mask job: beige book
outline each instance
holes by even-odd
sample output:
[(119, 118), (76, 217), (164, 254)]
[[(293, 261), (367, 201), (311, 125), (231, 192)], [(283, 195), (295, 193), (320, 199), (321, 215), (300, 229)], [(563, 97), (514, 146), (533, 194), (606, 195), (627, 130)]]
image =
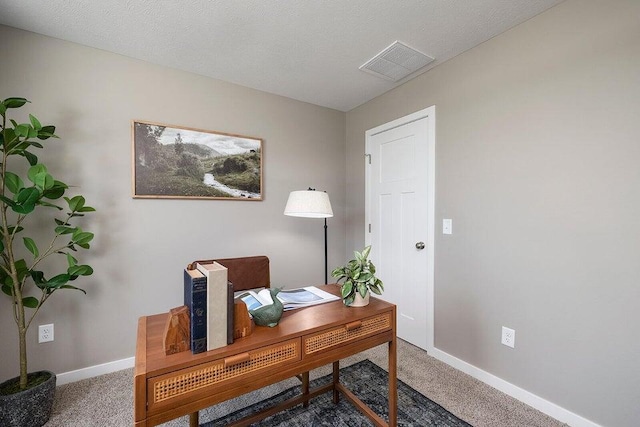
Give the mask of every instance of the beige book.
[(227, 268), (216, 262), (209, 264), (203, 264), (197, 263), (196, 268), (203, 273), (207, 280), (207, 351), (223, 347), (227, 345), (227, 315), (228, 273)]

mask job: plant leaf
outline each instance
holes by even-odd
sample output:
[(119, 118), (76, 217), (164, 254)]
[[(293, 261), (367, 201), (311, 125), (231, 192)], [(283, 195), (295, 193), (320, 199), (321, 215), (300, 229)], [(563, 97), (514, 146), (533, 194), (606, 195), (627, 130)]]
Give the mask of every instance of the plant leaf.
[(41, 288), (43, 283), (45, 282), (44, 275), (43, 271), (31, 270), (30, 274), (32, 279), (36, 285), (37, 286)]
[(85, 201), (84, 197), (79, 195), (77, 195), (70, 199), (66, 197), (65, 198), (69, 206), (69, 209), (73, 212), (75, 212), (84, 207)]
[(19, 108), (26, 104), (28, 100), (24, 98), (15, 97), (11, 97), (4, 100), (3, 103), (6, 108)]
[(6, 197), (7, 196), (0, 195), (0, 200), (9, 206), (13, 208), (16, 204), (14, 201)]
[(377, 286), (373, 285), (368, 288), (374, 293), (378, 295), (381, 295), (382, 293), (380, 289)]
[(357, 289), (362, 298), (365, 298), (368, 291), (368, 290), (367, 286), (363, 283), (359, 283), (357, 286)]
[(39, 132), (30, 125), (28, 125), (28, 132), (27, 137), (29, 138), (33, 138), (37, 137), (38, 133)]
[(26, 297), (22, 299), (22, 303), (25, 307), (32, 308), (34, 309), (38, 307), (39, 303), (39, 300), (34, 297)]
[(362, 254), (361, 254), (363, 259), (367, 259), (370, 253), (371, 249), (371, 245), (370, 245), (366, 247), (365, 248), (362, 252)]
[(3, 146), (4, 144), (6, 150), (10, 149), (18, 140), (17, 136), (13, 128), (5, 128), (3, 131)]
[(41, 140), (44, 140), (53, 137), (53, 138), (57, 138), (57, 137), (54, 132), (55, 132), (55, 126), (49, 125), (47, 126), (43, 126), (38, 132), (37, 138)]
[[(24, 230), (25, 229), (21, 226), (18, 226), (17, 228), (13, 226), (9, 226), (11, 227), (8, 227), (9, 234), (16, 234)], [(14, 231), (15, 229), (15, 233)]]
[(16, 205), (12, 206), (12, 210), (18, 213), (23, 214), (27, 214), (31, 212), (35, 209), (35, 206), (41, 196), (39, 190), (33, 186), (28, 188), (24, 188), (18, 192), (15, 198), (16, 200)]
[(77, 259), (75, 258), (71, 255), (67, 253), (66, 254), (66, 255), (69, 266), (70, 267), (77, 265)]
[(14, 194), (20, 191), (24, 186), (22, 179), (17, 175), (11, 172), (7, 171), (5, 174), (5, 183), (6, 187), (10, 192)]
[(30, 167), (27, 174), (28, 178), (30, 181), (35, 183), (36, 179), (39, 174), (44, 174), (48, 173), (48, 171), (45, 165), (41, 164), (37, 164)]
[(64, 285), (59, 287), (61, 289), (71, 289), (78, 290), (82, 292), (86, 295), (86, 291), (80, 288), (70, 285)]
[(42, 129), (42, 125), (41, 124), (38, 120), (37, 118), (30, 114), (29, 115), (30, 121), (32, 125), (35, 130), (39, 130)]
[(67, 273), (71, 276), (88, 276), (92, 274), (93, 274), (93, 268), (87, 265), (77, 265), (68, 268)]
[(350, 306), (353, 302), (355, 299), (355, 293), (352, 294), (352, 295), (346, 298), (343, 298), (343, 302), (346, 306)]
[(349, 280), (348, 280), (342, 285), (341, 290), (341, 294), (343, 299), (347, 297), (351, 294), (353, 293), (353, 283)]
[(59, 198), (63, 196), (68, 186), (63, 182), (55, 180), (52, 186), (43, 192), (43, 197), (54, 200)]
[(89, 242), (93, 239), (94, 235), (93, 233), (87, 232), (79, 232), (75, 231), (73, 235), (73, 241), (74, 243), (80, 245), (81, 247), (85, 247), (81, 245), (83, 245)]
[(15, 127), (15, 132), (17, 136), (28, 137), (29, 133), (30, 126), (27, 124), (19, 124), (19, 125)]
[(73, 233), (78, 229), (75, 227), (71, 227), (63, 225), (62, 225), (55, 228), (55, 232), (62, 235), (65, 234), (69, 234)]
[(65, 274), (61, 274), (57, 275), (46, 281), (46, 287), (53, 288), (58, 288), (66, 284), (70, 279), (70, 278), (69, 274), (63, 273)]
[(7, 284), (2, 284), (1, 288), (3, 293), (4, 293), (9, 296), (13, 297), (12, 286)]
[(24, 151), (19, 154), (22, 155), (27, 159), (27, 160), (31, 166), (37, 164), (38, 160), (37, 156), (29, 152), (25, 151)]
[(39, 251), (35, 242), (32, 238), (26, 237), (24, 237), (23, 240), (25, 247), (35, 256), (33, 257), (38, 257), (39, 255)]

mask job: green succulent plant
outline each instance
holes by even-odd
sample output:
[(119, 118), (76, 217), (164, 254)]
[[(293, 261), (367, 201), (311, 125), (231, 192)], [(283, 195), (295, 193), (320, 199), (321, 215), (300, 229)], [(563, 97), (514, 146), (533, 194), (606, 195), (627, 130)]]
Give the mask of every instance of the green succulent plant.
[[(53, 125), (43, 126), (35, 116), (29, 114), (29, 123), (19, 123), (7, 117), (10, 111), (23, 106), (30, 101), (23, 98), (8, 98), (0, 103), (0, 114), (2, 118), (0, 134), (0, 283), (2, 292), (10, 298), (14, 320), (18, 328), (20, 364), (19, 390), (28, 388), (27, 349), (26, 333), (34, 318), (44, 303), (58, 290), (65, 289), (83, 290), (70, 284), (78, 277), (92, 275), (93, 269), (88, 265), (79, 264), (73, 253), (80, 249), (89, 249), (94, 235), (71, 223), (95, 209), (86, 205), (84, 197), (77, 195), (70, 198), (64, 196), (69, 186), (63, 182), (55, 179), (34, 153), (34, 149), (42, 149), (44, 140), (57, 137)], [(39, 236), (43, 237), (42, 226), (47, 210), (51, 215), (51, 236), (39, 245), (34, 238), (29, 236), (37, 227)], [(54, 255), (64, 260), (57, 265), (49, 261), (43, 267), (43, 261)], [(27, 161), (28, 165), (21, 164), (15, 160)]]
[(345, 266), (335, 268), (331, 273), (332, 277), (337, 278), (337, 283), (344, 279), (341, 288), (341, 293), (344, 304), (348, 306), (352, 304), (356, 296), (356, 291), (363, 299), (369, 291), (381, 296), (384, 289), (383, 282), (375, 276), (376, 270), (374, 264), (368, 259), (371, 249), (370, 245), (364, 248), (362, 252), (354, 251), (355, 259), (350, 260)]

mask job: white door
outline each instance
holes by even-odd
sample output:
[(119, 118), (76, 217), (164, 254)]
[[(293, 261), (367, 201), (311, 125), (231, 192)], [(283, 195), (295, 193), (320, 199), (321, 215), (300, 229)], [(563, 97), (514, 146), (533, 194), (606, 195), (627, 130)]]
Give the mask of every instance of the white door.
[(371, 258), (377, 269), (377, 276), (385, 283), (382, 298), (397, 305), (397, 336), (425, 350), (433, 349), (434, 193), (435, 161), (435, 106), (421, 111), (370, 130), (366, 132), (366, 151), (368, 160), (366, 184), (366, 242), (372, 245)]

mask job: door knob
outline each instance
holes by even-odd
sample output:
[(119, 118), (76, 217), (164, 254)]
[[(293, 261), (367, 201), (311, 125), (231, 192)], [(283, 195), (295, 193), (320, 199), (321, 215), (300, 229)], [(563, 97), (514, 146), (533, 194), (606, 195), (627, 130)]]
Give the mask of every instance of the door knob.
[(415, 245), (415, 247), (419, 250), (421, 250), (425, 248), (425, 246), (424, 242), (417, 242)]

